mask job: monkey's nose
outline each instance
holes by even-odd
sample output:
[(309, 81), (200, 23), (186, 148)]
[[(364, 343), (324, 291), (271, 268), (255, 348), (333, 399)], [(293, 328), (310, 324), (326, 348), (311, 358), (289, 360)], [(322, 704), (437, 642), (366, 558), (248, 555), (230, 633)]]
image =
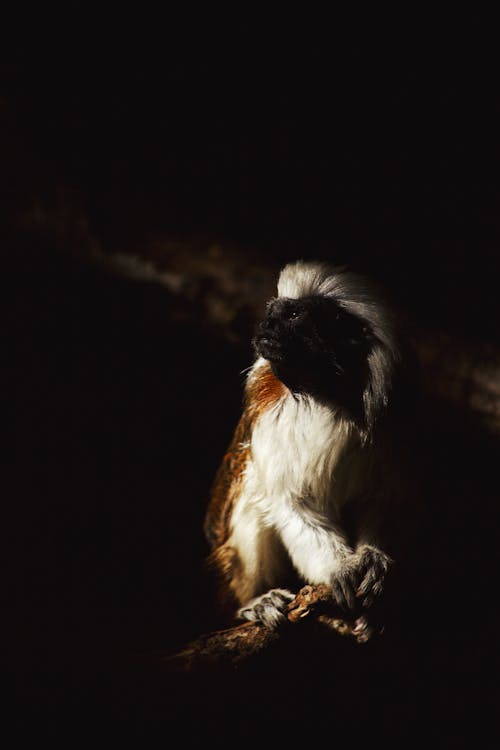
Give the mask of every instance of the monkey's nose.
[(272, 332), (276, 327), (276, 321), (273, 322), (269, 316), (260, 323), (258, 329), (260, 334), (267, 334)]

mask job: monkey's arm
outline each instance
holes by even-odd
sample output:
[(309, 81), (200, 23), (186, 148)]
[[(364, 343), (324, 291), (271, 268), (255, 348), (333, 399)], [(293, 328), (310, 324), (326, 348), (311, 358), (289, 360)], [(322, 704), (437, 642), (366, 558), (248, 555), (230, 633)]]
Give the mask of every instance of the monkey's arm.
[(385, 549), (385, 543), (383, 531), (388, 511), (388, 500), (383, 494), (374, 493), (364, 495), (352, 500), (345, 509), (344, 520), (350, 538), (354, 540), (353, 547), (353, 554), (346, 559), (343, 567), (332, 583), (335, 597), (339, 603), (343, 603), (352, 608), (358, 600), (365, 607), (369, 607), (382, 592), (385, 578), (393, 562)]
[[(344, 527), (324, 517), (305, 516), (295, 509), (282, 507), (274, 519), (279, 534), (295, 568), (304, 582), (314, 585), (326, 584), (331, 586), (333, 600), (346, 611), (359, 611), (360, 607), (368, 607), (382, 591), (384, 580), (392, 561), (379, 544), (377, 529), (381, 514), (378, 504), (364, 498), (358, 503), (352, 503), (357, 525), (356, 533), (349, 535)], [(245, 603), (239, 612), (240, 617), (251, 620), (262, 620), (271, 626), (281, 621), (280, 613), (284, 612), (289, 592), (278, 589), (273, 589)]]
[(346, 535), (337, 527), (313, 526), (296, 518), (293, 523), (289, 523), (281, 532), (293, 561), (306, 582), (314, 585), (330, 583), (336, 603), (346, 610), (358, 609), (359, 602), (364, 607), (370, 606), (376, 597), (381, 594), (384, 580), (392, 561), (379, 545), (374, 528), (367, 527), (353, 548), (348, 544)]

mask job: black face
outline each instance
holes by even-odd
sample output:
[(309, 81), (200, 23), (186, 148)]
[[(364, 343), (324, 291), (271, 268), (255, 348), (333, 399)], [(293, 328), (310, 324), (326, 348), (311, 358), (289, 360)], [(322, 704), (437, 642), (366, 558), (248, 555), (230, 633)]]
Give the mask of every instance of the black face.
[(362, 395), (367, 376), (367, 357), (370, 350), (370, 333), (359, 319), (342, 309), (332, 300), (317, 295), (298, 299), (278, 298), (270, 303), (266, 317), (259, 327), (253, 343), (257, 353), (270, 361), (273, 370), (278, 378), (293, 391), (311, 393), (337, 402), (345, 406), (352, 406)]

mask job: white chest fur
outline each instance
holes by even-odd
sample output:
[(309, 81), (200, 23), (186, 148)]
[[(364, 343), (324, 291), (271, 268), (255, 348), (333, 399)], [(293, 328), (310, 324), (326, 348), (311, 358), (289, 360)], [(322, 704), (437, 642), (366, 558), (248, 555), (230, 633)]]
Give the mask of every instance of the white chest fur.
[(351, 438), (344, 422), (337, 417), (331, 408), (318, 403), (309, 396), (294, 396), (288, 393), (284, 398), (261, 415), (254, 427), (251, 443), (251, 453), (257, 494), (262, 496), (261, 504), (272, 517), (280, 505), (284, 504), (304, 513), (314, 511), (319, 514), (331, 515), (342, 506), (344, 500), (335, 489), (335, 469), (349, 445)]
[[(350, 499), (362, 494), (369, 478), (369, 451), (363, 446), (357, 433), (334, 409), (306, 395), (296, 396), (285, 389), (258, 417), (253, 426), (249, 447), (250, 455), (245, 471), (241, 494), (233, 514), (230, 543), (237, 549), (248, 584), (260, 588), (263, 581), (272, 585), (280, 585), (279, 569), (273, 552), (271, 539), (278, 536), (297, 570), (308, 583), (328, 583), (351, 550), (341, 524), (341, 510)], [(254, 367), (254, 374), (267, 364), (261, 359)]]
[[(306, 396), (288, 394), (261, 415), (254, 426), (251, 442), (251, 457), (246, 472), (240, 510), (277, 532), (297, 569), (309, 583), (327, 583), (350, 549), (340, 524), (340, 510), (363, 483), (363, 471), (356, 471), (362, 463), (363, 450), (358, 439), (332, 409)], [(235, 536), (245, 536), (245, 547), (248, 547), (248, 537), (240, 526)]]

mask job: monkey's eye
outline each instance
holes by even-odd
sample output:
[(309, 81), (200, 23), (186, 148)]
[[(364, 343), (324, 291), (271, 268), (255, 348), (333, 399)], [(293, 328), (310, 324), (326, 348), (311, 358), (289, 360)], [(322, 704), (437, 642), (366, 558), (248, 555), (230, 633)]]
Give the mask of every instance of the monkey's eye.
[(287, 317), (289, 321), (295, 322), (304, 318), (305, 316), (305, 311), (302, 309), (297, 309), (289, 312)]

